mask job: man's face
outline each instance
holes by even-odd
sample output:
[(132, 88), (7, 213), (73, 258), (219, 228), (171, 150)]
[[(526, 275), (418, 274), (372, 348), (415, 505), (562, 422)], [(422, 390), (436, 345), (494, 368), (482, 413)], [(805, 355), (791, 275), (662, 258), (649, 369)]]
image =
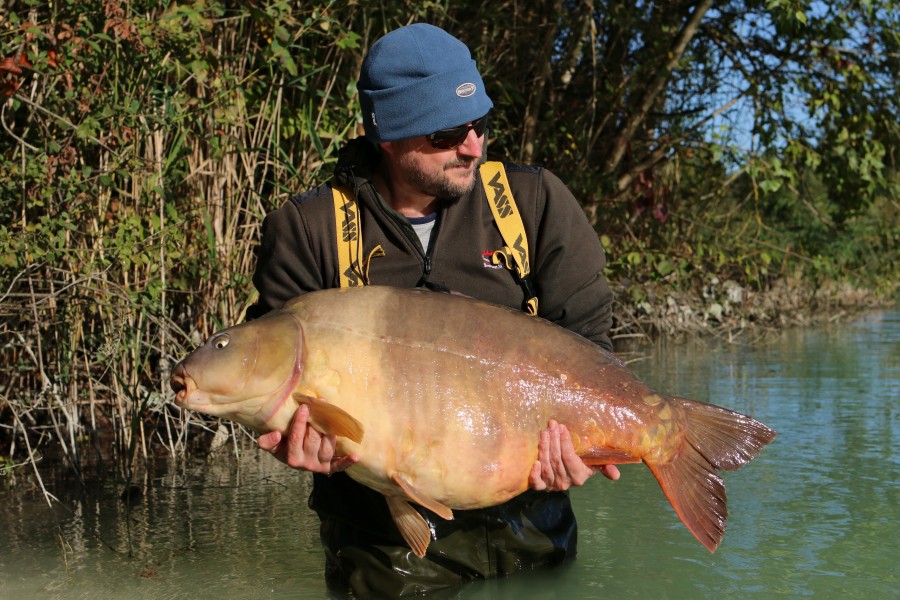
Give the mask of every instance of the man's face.
[(396, 165), (395, 175), (403, 179), (403, 183), (414, 188), (421, 193), (443, 199), (454, 199), (471, 191), (475, 183), (475, 171), (484, 155), (485, 131), (479, 137), (475, 131), (470, 129), (462, 143), (455, 148), (443, 150), (434, 148), (429, 140), (424, 136), (392, 142), (385, 149)]

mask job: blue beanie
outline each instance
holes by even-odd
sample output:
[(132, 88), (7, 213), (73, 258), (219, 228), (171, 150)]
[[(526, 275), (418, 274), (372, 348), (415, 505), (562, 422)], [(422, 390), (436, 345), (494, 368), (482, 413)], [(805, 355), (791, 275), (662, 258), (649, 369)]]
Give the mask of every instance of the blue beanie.
[(488, 113), (493, 104), (487, 95), (481, 77), (466, 45), (438, 27), (421, 23), (402, 27), (383, 36), (370, 49), (363, 63), (357, 87), (360, 95), (364, 126), (367, 137), (374, 142), (393, 141), (424, 135), (473, 121)]

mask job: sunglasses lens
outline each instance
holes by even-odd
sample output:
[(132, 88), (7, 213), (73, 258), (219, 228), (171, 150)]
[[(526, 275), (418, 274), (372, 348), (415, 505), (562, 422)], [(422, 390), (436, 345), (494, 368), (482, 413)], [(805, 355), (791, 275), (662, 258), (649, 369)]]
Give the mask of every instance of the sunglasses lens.
[(448, 149), (457, 147), (463, 143), (468, 133), (468, 126), (461, 126), (455, 128), (444, 130), (431, 134), (429, 138), (433, 147), (439, 149)]
[(463, 125), (456, 127), (435, 132), (427, 136), (433, 148), (440, 149), (451, 149), (460, 146), (465, 140), (470, 129), (474, 130), (477, 136), (481, 137), (487, 129), (488, 116), (486, 115), (475, 121), (470, 125)]

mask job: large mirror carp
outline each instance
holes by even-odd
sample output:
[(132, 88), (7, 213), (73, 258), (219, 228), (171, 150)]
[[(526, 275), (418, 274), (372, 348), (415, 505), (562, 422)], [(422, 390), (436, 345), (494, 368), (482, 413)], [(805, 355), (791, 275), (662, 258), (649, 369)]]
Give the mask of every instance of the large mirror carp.
[(777, 434), (751, 417), (709, 404), (660, 394), (637, 379), (618, 358), (566, 329), (524, 313), (458, 295), (425, 291), (372, 286), (309, 292), (261, 318), (217, 333), (175, 367), (171, 382), (179, 406), (235, 421), (257, 432), (285, 431), (300, 403), (309, 405), (310, 421), (321, 433), (337, 435), (337, 454), (355, 454), (361, 459), (346, 471), (350, 477), (384, 494), (401, 534), (416, 554), (423, 557), (431, 538), (426, 522), (408, 503), (416, 503), (449, 520), (453, 509), (472, 509), (499, 504), (525, 491), (538, 453), (539, 433), (552, 418), (569, 429), (578, 455), (589, 465), (643, 462), (651, 470), (681, 520), (705, 547), (714, 552), (724, 533), (727, 513), (724, 483), (716, 470), (735, 470), (755, 457)]

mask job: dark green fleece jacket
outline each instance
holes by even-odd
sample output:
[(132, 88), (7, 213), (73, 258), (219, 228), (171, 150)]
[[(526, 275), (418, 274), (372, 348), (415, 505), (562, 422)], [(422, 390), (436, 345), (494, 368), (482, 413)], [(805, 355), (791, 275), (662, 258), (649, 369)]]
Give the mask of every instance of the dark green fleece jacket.
[[(360, 210), (365, 257), (379, 244), (386, 254), (371, 260), (369, 274), (370, 284), (409, 287), (428, 285), (520, 309), (525, 295), (510, 270), (491, 264), (488, 255), (504, 246), (480, 181), (467, 196), (447, 201), (439, 216), (427, 254), (406, 218), (386, 205), (369, 180), (379, 156), (365, 139), (353, 140), (341, 153), (335, 177), (340, 184), (355, 191)], [(602, 272), (606, 261), (597, 236), (571, 192), (555, 175), (544, 169), (506, 163), (507, 177), (526, 229), (534, 281), (539, 300), (540, 316), (567, 328), (611, 351), (608, 331), (611, 325), (612, 294)], [(331, 187), (324, 185), (292, 199), (265, 218), (254, 282), (261, 296), (250, 317), (258, 316), (301, 293), (339, 286), (335, 226)]]

